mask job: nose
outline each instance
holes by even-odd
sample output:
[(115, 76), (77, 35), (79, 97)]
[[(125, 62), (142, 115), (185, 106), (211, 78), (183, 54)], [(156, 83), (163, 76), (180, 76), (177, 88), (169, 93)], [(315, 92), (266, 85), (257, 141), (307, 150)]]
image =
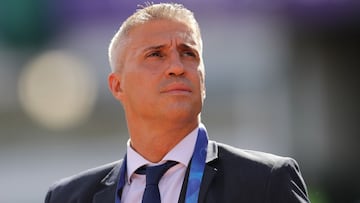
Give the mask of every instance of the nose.
[(178, 76), (183, 75), (185, 71), (184, 66), (184, 65), (181, 60), (179, 53), (175, 52), (177, 53), (173, 53), (169, 59), (169, 66), (166, 71), (166, 75), (169, 76)]

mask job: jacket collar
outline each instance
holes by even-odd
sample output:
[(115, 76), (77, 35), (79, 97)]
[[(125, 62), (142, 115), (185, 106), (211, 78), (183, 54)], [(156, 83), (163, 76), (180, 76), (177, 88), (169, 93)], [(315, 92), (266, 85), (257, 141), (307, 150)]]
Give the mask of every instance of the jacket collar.
[[(101, 182), (101, 183), (104, 188), (98, 192), (94, 196), (93, 203), (115, 202), (115, 197), (117, 185), (119, 179), (121, 166), (123, 163), (123, 159), (122, 161), (117, 162), (113, 168), (108, 174)], [(199, 202), (205, 202), (205, 197), (211, 183), (217, 172), (217, 168), (215, 168), (209, 165), (210, 162), (215, 161), (218, 157), (218, 147), (215, 141), (209, 141), (207, 149), (206, 165), (204, 170), (204, 174), (199, 194)], [(180, 195), (185, 195), (184, 193)]]

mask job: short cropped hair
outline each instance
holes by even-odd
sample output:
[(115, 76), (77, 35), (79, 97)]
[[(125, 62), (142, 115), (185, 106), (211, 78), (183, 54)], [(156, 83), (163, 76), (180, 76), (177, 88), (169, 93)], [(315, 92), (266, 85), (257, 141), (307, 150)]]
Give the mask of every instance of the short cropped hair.
[(184, 23), (193, 28), (198, 39), (201, 50), (202, 48), (202, 41), (201, 37), (200, 28), (197, 21), (194, 16), (193, 12), (184, 7), (182, 4), (170, 3), (160, 3), (158, 4), (146, 3), (141, 8), (136, 10), (136, 12), (129, 17), (123, 22), (121, 26), (112, 39), (108, 51), (109, 61), (112, 71), (116, 71), (118, 67), (123, 65), (122, 60), (124, 54), (120, 51), (126, 48), (126, 39), (131, 29), (139, 25), (143, 24), (152, 20), (162, 19), (166, 19)]

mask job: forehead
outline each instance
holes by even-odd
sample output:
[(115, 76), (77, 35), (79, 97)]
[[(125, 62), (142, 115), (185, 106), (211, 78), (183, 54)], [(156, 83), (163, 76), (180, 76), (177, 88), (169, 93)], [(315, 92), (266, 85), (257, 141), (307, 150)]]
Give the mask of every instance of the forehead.
[(137, 26), (130, 30), (128, 34), (128, 42), (131, 48), (139, 48), (142, 46), (160, 44), (166, 44), (175, 40), (178, 43), (185, 44), (197, 47), (197, 45), (200, 50), (200, 42), (194, 29), (186, 24), (181, 22), (163, 19), (156, 20), (152, 20), (145, 23)]

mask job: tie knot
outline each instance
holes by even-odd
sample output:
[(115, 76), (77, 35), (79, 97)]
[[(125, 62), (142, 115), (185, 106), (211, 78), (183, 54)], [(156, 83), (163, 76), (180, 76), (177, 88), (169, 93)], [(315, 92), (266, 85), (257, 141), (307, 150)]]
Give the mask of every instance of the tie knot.
[(146, 174), (146, 185), (158, 185), (159, 181), (168, 169), (177, 164), (177, 162), (175, 161), (168, 161), (165, 163), (160, 165), (143, 167), (139, 168), (136, 172), (136, 173), (141, 174)]

